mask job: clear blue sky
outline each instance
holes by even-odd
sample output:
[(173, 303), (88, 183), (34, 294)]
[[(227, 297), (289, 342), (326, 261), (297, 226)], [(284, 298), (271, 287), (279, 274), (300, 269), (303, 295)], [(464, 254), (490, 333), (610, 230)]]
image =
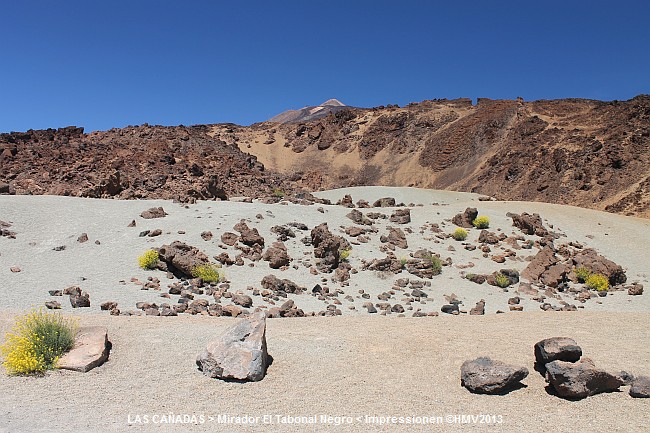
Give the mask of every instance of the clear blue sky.
[(621, 101), (642, 93), (650, 93), (650, 7), (647, 1), (501, 1), (307, 0), (285, 1), (199, 1), (3, 0), (0, 9), (0, 132), (78, 125), (89, 131), (144, 123), (169, 125), (229, 122), (248, 124), (266, 119), (289, 108), (298, 108), (336, 98), (349, 105), (367, 107), (390, 104), (405, 104), (426, 99), (468, 97), (543, 99), (574, 97)]

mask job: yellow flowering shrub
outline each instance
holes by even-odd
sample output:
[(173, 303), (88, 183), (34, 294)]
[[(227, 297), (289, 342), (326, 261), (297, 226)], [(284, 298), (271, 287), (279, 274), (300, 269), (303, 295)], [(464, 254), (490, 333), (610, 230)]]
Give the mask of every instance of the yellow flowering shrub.
[(458, 227), (453, 233), (452, 235), (453, 239), (454, 239), (458, 241), (462, 241), (466, 240), (468, 233), (464, 228)]
[(473, 222), (473, 224), (476, 228), (481, 229), (485, 229), (489, 228), (489, 217), (485, 216), (478, 216)]
[(209, 264), (199, 265), (193, 268), (191, 272), (193, 277), (197, 278), (201, 278), (205, 283), (217, 282), (222, 278), (221, 270), (219, 265), (207, 263)]
[(17, 374), (22, 375), (36, 373), (41, 373), (49, 369), (55, 368), (59, 358), (62, 355), (73, 347), (77, 329), (76, 322), (65, 318), (59, 314), (45, 312), (41, 310), (36, 310), (18, 318), (12, 330), (6, 334), (6, 341), (0, 348), (0, 352), (4, 358), (3, 364), (8, 374)]
[(159, 255), (157, 251), (153, 250), (149, 250), (145, 252), (145, 253), (138, 257), (138, 262), (140, 267), (144, 269), (154, 269), (159, 261)]
[(606, 276), (599, 274), (593, 274), (585, 279), (585, 284), (587, 288), (601, 292), (602, 291), (607, 291), (609, 288), (609, 282)]

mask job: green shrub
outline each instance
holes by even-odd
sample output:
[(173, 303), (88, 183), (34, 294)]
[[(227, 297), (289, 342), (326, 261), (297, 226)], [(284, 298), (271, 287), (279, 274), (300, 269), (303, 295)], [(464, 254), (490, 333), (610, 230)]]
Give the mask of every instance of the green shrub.
[(343, 261), (347, 261), (348, 257), (349, 258), (351, 251), (350, 247), (345, 249), (341, 250), (339, 253), (340, 259)]
[(575, 269), (575, 273), (577, 278), (580, 283), (584, 283), (588, 278), (591, 274), (590, 270), (584, 267), (580, 267)]
[(476, 228), (481, 229), (485, 229), (489, 228), (489, 218), (486, 216), (478, 216), (473, 222), (473, 224)]
[(8, 374), (17, 374), (21, 375), (39, 373), (55, 368), (59, 358), (73, 347), (77, 329), (77, 325), (75, 321), (65, 318), (59, 314), (43, 312), (43, 310), (37, 310), (17, 319), (12, 331), (6, 334), (6, 343), (0, 347), (0, 351), (5, 359), (3, 364)]
[(408, 262), (408, 259), (405, 257), (401, 257), (400, 260), (401, 267), (403, 270), (406, 266)]
[(510, 279), (506, 276), (501, 273), (497, 273), (495, 276), (495, 281), (498, 287), (505, 288), (510, 285)]
[(440, 259), (435, 255), (431, 255), (427, 257), (430, 261), (432, 265), (433, 275), (437, 275), (441, 273), (442, 269), (442, 263)]
[(463, 241), (466, 240), (468, 233), (465, 229), (459, 227), (453, 232), (452, 236), (455, 240), (459, 241)]
[(601, 292), (602, 291), (607, 291), (609, 287), (609, 282), (607, 277), (601, 274), (593, 274), (585, 279), (585, 284), (587, 288)]
[(208, 263), (208, 264), (199, 265), (194, 267), (191, 272), (193, 277), (197, 278), (201, 278), (205, 283), (218, 282), (222, 277), (221, 269), (219, 265), (213, 264)]
[(277, 188), (273, 190), (273, 194), (274, 196), (279, 198), (283, 198), (285, 195), (284, 191), (278, 188)]
[(145, 253), (138, 257), (138, 262), (140, 267), (144, 269), (153, 269), (156, 267), (159, 260), (159, 255), (157, 251), (153, 250), (149, 250), (145, 252)]

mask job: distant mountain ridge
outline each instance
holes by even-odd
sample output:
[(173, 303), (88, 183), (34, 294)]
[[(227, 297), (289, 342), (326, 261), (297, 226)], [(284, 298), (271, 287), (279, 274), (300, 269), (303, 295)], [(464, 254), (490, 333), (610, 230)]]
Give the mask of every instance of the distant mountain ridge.
[(282, 123), (280, 124), (289, 123), (306, 122), (319, 119), (325, 117), (329, 114), (345, 109), (349, 107), (336, 99), (330, 99), (316, 106), (309, 106), (296, 110), (288, 110), (270, 118), (267, 122)]

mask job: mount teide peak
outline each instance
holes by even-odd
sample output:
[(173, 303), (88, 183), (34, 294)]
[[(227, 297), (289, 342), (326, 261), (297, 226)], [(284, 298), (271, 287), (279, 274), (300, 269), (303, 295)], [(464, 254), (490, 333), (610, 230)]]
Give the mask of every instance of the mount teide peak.
[(275, 116), (268, 120), (269, 122), (282, 123), (290, 123), (305, 122), (319, 119), (327, 116), (328, 114), (336, 112), (349, 107), (336, 99), (330, 99), (316, 106), (310, 106), (304, 107), (298, 110), (288, 110)]

